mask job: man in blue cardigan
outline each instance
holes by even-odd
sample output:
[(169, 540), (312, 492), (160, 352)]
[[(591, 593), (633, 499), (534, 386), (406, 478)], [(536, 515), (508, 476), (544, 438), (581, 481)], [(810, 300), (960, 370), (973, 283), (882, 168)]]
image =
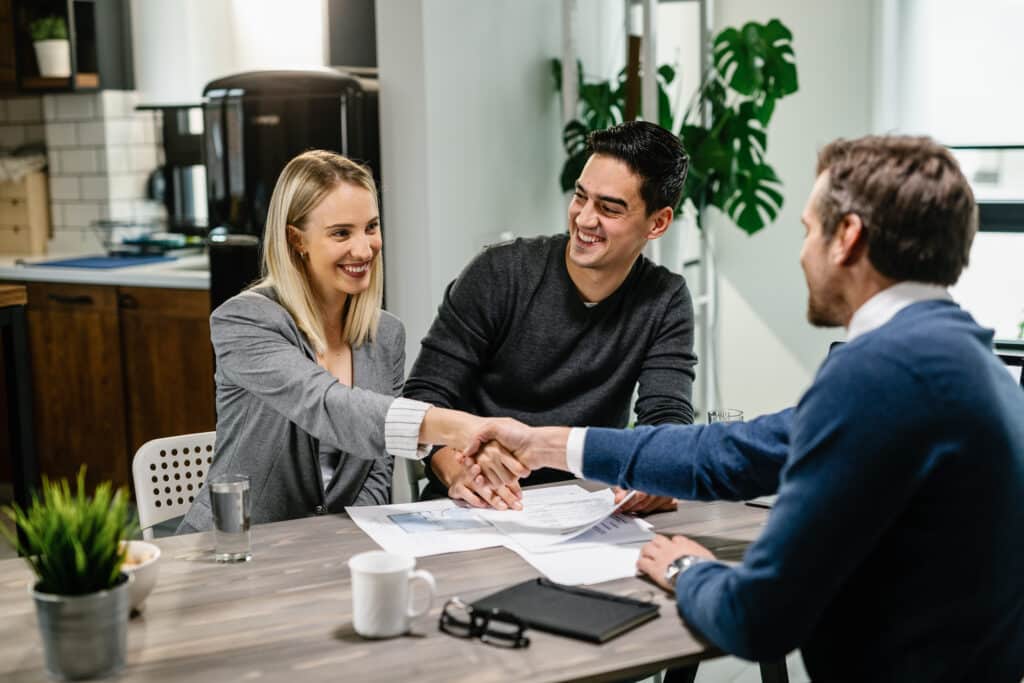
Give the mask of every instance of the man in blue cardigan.
[(797, 407), (744, 423), (611, 429), (526, 428), (511, 421), (493, 424), (478, 440), (498, 439), (529, 467), (559, 467), (593, 479), (679, 498), (740, 500), (775, 492), (779, 495), (761, 537), (749, 548), (741, 565), (729, 566), (692, 539), (658, 537), (642, 550), (637, 569), (677, 596), (679, 612), (689, 626), (726, 652), (752, 660), (774, 660), (799, 647), (815, 681), (1020, 681), (1024, 674), (1024, 395), (992, 352), (992, 331), (980, 327), (945, 292), (965, 267), (976, 226), (976, 208), (969, 185), (949, 152), (926, 138), (869, 137), (831, 143), (819, 153), (818, 177), (801, 219), (807, 231), (800, 258), (809, 289), (808, 319), (816, 326), (846, 326), (849, 342), (829, 355)]

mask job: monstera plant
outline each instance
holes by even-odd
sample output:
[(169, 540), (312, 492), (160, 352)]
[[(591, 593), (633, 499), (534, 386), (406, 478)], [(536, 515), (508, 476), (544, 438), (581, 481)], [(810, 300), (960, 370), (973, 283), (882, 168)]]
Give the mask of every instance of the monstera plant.
[[(678, 134), (691, 158), (684, 194), (697, 208), (698, 223), (702, 222), (705, 209), (711, 205), (726, 213), (739, 228), (752, 235), (776, 218), (784, 202), (780, 179), (767, 161), (767, 128), (779, 100), (797, 91), (798, 83), (791, 31), (775, 18), (764, 24), (749, 22), (741, 28), (726, 28), (713, 39), (711, 61), (683, 117)], [(627, 92), (625, 69), (614, 82), (585, 83), (579, 67), (579, 106), (577, 119), (570, 121), (563, 130), (563, 142), (568, 156), (560, 176), (563, 191), (571, 189), (586, 159), (586, 137), (591, 132), (623, 121)], [(672, 130), (674, 118), (665, 88), (673, 82), (676, 70), (667, 65), (658, 69), (659, 125)], [(552, 63), (557, 89), (561, 89), (561, 66), (557, 59)], [(710, 121), (705, 125), (703, 113), (710, 110)]]

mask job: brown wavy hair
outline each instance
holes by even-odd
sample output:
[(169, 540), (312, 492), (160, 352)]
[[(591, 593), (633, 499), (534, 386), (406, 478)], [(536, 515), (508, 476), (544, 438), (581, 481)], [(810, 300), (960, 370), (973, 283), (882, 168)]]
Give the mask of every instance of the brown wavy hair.
[(878, 273), (898, 281), (917, 281), (948, 286), (955, 283), (966, 265), (978, 222), (976, 205), (972, 190), (951, 152), (928, 137), (892, 136), (868, 136), (852, 140), (839, 139), (825, 146), (818, 154), (817, 174), (828, 172), (828, 183), (816, 205), (826, 239), (831, 239), (842, 218), (852, 213), (858, 215), (866, 231), (869, 260)]

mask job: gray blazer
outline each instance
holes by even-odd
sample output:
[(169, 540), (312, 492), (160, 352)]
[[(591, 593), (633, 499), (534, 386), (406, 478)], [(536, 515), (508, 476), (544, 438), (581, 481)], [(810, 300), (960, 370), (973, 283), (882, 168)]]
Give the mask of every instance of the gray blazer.
[[(385, 452), (384, 427), (386, 413), (403, 385), (405, 332), (402, 324), (394, 315), (382, 312), (375, 342), (353, 349), (353, 387), (346, 387), (317, 363), (315, 353), (289, 313), (279, 303), (272, 288), (245, 291), (222, 304), (211, 314), (211, 336), (216, 358), (216, 405), (218, 418), (215, 457), (207, 476), (241, 473), (249, 475), (252, 523), (266, 523), (328, 512), (319, 460), (320, 444), (343, 452), (331, 489), (333, 503), (339, 486), (357, 496), (366, 482), (379, 489), (383, 480), (389, 488), (394, 459)], [(213, 528), (208, 489), (203, 485), (179, 527), (178, 534)]]

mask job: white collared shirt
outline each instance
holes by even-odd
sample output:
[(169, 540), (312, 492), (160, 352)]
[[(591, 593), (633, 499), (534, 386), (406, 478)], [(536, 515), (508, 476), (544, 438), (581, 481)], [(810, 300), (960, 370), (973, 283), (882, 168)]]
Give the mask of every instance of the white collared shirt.
[[(877, 293), (862, 305), (853, 315), (848, 328), (847, 341), (850, 341), (885, 324), (904, 308), (915, 303), (932, 300), (953, 300), (945, 287), (932, 284), (906, 281), (897, 283)], [(566, 448), (566, 457), (568, 470), (578, 477), (583, 478), (583, 454), (586, 431), (585, 427), (571, 429)]]
[(876, 294), (863, 304), (852, 316), (848, 329), (847, 341), (850, 341), (885, 324), (904, 308), (915, 303), (932, 300), (953, 300), (945, 286), (910, 281), (898, 283)]

